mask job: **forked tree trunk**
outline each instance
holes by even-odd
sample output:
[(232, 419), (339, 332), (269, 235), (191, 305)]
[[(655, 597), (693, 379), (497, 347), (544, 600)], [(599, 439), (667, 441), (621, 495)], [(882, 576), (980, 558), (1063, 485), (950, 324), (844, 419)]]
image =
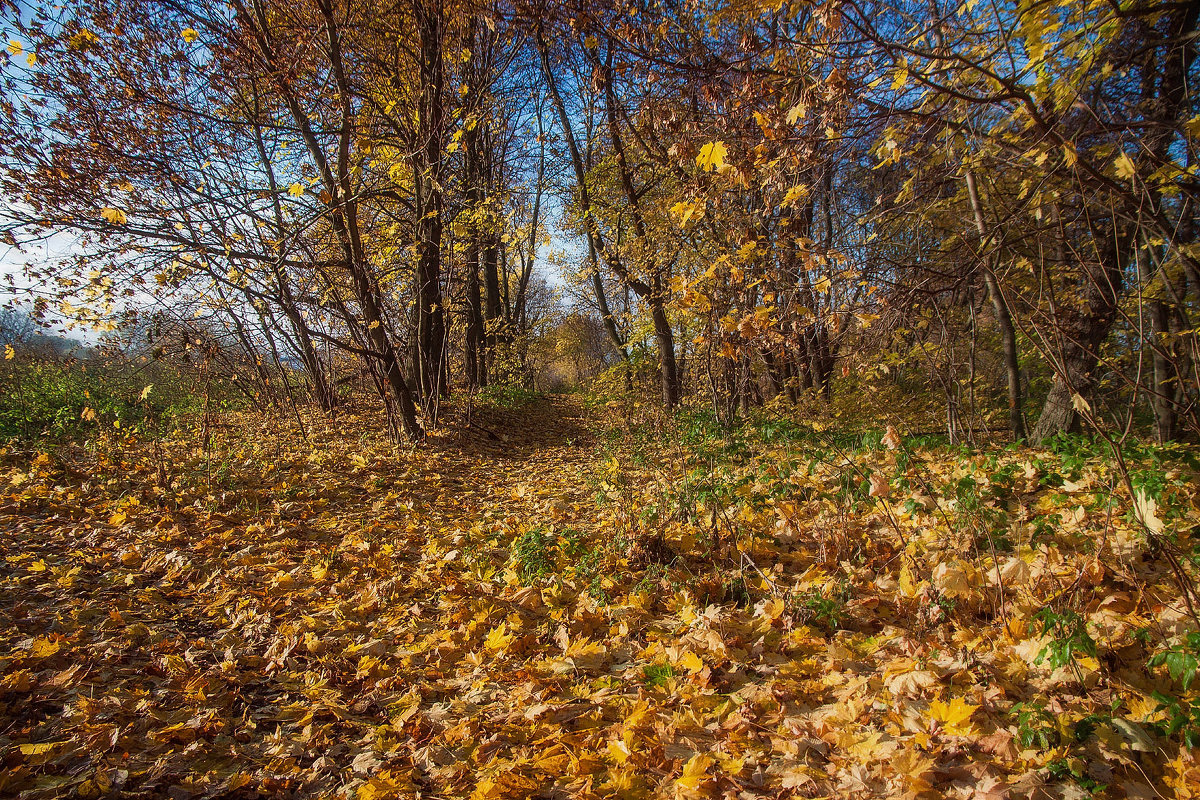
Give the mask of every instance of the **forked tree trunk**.
[(1053, 355), (1055, 377), (1032, 435), (1033, 441), (1041, 441), (1057, 433), (1075, 432), (1079, 430), (1080, 419), (1076, 407), (1076, 394), (1086, 400), (1095, 385), (1100, 348), (1107, 337), (1115, 320), (1122, 282), (1119, 254), (1126, 252), (1127, 231), (1113, 232), (1111, 225), (1093, 223), (1089, 224), (1093, 242), (1102, 243), (1097, 249), (1097, 262), (1082, 267), (1082, 297), (1077, 310), (1065, 308), (1061, 297), (1055, 320), (1059, 342), (1058, 353)]

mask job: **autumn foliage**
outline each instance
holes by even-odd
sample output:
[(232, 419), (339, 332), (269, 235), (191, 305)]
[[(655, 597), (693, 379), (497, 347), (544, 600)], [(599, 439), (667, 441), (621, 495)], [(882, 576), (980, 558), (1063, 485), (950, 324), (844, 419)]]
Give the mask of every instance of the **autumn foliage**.
[(1197, 45), (1200, 5), (1187, 2), (715, 2), (399, 0), (0, 1), (0, 306), (0, 795), (17, 797), (324, 798), (1186, 798), (1200, 796), (1200, 396)]

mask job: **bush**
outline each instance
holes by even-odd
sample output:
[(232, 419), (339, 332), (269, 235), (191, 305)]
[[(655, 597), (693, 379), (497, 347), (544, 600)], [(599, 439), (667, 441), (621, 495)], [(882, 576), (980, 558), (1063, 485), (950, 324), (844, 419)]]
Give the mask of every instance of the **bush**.
[[(102, 427), (146, 430), (171, 428), (181, 416), (202, 412), (206, 399), (193, 393), (194, 380), (170, 366), (155, 362), (137, 364), (122, 358), (78, 360), (68, 359), (19, 358), (0, 362), (0, 440), (61, 439), (84, 439)], [(230, 393), (215, 386), (209, 401), (213, 409), (227, 408), (234, 404)]]
[(554, 561), (552, 550), (555, 544), (554, 538), (540, 527), (527, 530), (512, 543), (511, 548), (512, 560), (522, 584), (529, 585), (553, 571)]
[(518, 384), (502, 383), (487, 386), (480, 390), (478, 397), (480, 403), (509, 410), (518, 410), (538, 400), (539, 394)]

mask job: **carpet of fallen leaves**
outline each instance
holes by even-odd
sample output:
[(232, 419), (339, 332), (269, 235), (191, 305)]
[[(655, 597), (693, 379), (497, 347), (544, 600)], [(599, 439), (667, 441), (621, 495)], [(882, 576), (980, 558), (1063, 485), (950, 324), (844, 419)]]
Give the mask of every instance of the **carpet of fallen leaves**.
[(279, 421), (231, 416), (203, 450), (192, 436), (158, 442), (111, 438), (89, 448), (5, 452), (0, 470), (0, 796), (456, 798), (595, 797), (1190, 797), (1200, 795), (1200, 766), (1155, 691), (1191, 705), (1197, 693), (1150, 659), (1195, 629), (1168, 562), (1144, 535), (1147, 522), (1187, 553), (1199, 521), (1196, 472), (1169, 458), (1158, 466), (1154, 500), (1131, 501), (1104, 459), (1012, 448), (981, 453), (900, 443), (893, 433), (858, 448), (810, 439), (758, 440), (735, 449), (689, 439), (686, 431), (588, 423), (574, 401), (558, 399), (453, 425), (415, 450), (386, 443), (373, 416), (309, 422), (306, 440)]

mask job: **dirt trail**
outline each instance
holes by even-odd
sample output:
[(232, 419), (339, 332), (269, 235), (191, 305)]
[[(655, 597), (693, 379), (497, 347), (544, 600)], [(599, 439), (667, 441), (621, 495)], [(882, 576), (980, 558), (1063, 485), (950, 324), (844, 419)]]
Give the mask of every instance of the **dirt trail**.
[(596, 435), (586, 427), (578, 403), (571, 398), (552, 396), (514, 410), (487, 408), (453, 418), (431, 436), (422, 455), (429, 459), (419, 473), (406, 476), (418, 484), (397, 482), (392, 489), (402, 496), (401, 503), (413, 501), (432, 529), (452, 521), (465, 530), (475, 530), (500, 523), (513, 530), (545, 523), (563, 522), (569, 516), (576, 525), (591, 529), (598, 523), (587, 480), (595, 465)]

